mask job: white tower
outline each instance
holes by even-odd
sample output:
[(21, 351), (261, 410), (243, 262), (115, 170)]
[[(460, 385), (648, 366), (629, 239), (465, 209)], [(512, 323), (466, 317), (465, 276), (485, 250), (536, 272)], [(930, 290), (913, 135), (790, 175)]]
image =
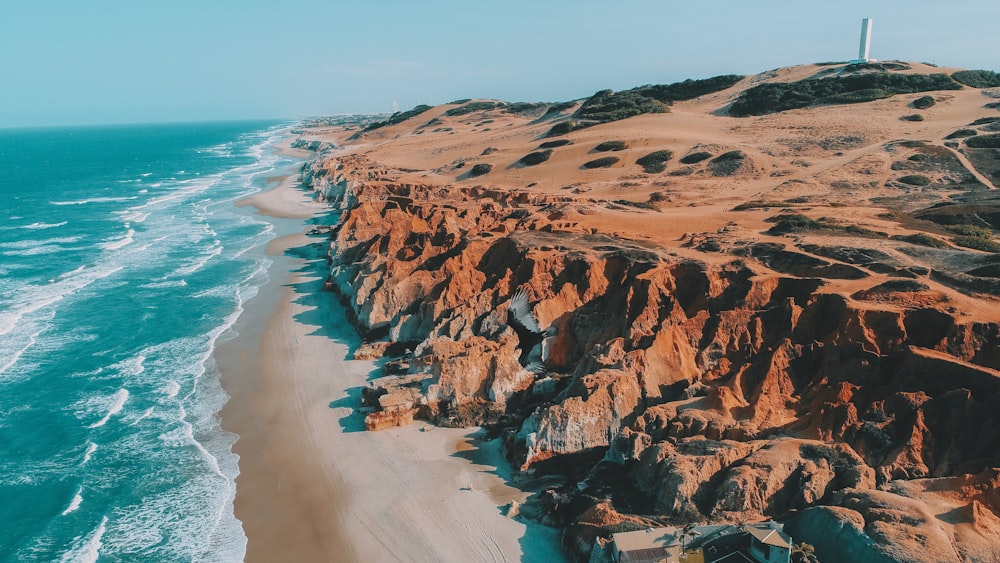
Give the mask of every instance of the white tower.
[(865, 63), (874, 60), (869, 57), (870, 49), (870, 45), (872, 30), (873, 18), (864, 18), (862, 21), (862, 25), (858, 59), (851, 61), (851, 63)]

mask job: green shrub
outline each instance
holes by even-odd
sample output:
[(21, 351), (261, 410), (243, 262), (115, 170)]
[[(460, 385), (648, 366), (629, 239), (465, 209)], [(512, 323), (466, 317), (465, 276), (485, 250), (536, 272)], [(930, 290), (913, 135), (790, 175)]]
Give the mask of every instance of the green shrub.
[(583, 167), (589, 169), (602, 168), (606, 168), (611, 166), (618, 162), (620, 158), (613, 156), (609, 156), (592, 160), (587, 162), (583, 164)]
[(909, 115), (906, 115), (899, 118), (904, 121), (915, 122), (919, 122), (924, 121), (924, 117), (919, 114), (913, 114)]
[(1000, 86), (1000, 74), (992, 71), (984, 70), (965, 70), (954, 72), (951, 76), (954, 80), (962, 84), (975, 88), (990, 88)]
[(550, 158), (552, 152), (551, 148), (546, 150), (538, 151), (527, 154), (518, 161), (525, 166), (534, 166), (546, 161)]
[(741, 75), (721, 75), (710, 78), (694, 80), (690, 79), (667, 85), (650, 85), (638, 87), (632, 90), (664, 103), (668, 103), (693, 99), (708, 94), (724, 90), (734, 85), (745, 77)]
[(537, 114), (548, 108), (548, 104), (539, 102), (540, 103), (522, 102), (508, 103), (503, 109), (503, 112), (517, 115), (530, 114)]
[(629, 206), (643, 209), (659, 211), (660, 210), (656, 206), (649, 202), (638, 202), (624, 199), (620, 199), (613, 202), (622, 205)]
[(769, 234), (779, 235), (796, 232), (815, 230), (821, 229), (823, 225), (815, 220), (802, 214), (788, 214), (786, 215), (781, 215), (775, 218), (775, 225), (768, 230)]
[(968, 125), (972, 126), (976, 126), (995, 123), (1000, 121), (1000, 117), (985, 117), (977, 119)]
[(746, 158), (746, 155), (742, 151), (736, 150), (732, 150), (734, 151), (729, 151), (715, 158), (712, 162), (718, 163), (733, 160), (741, 160)]
[(918, 186), (927, 186), (931, 183), (930, 179), (925, 176), (921, 175), (909, 175), (898, 178), (898, 181), (905, 184), (909, 185)]
[(636, 163), (642, 166), (646, 173), (659, 173), (665, 171), (665, 163), (673, 157), (673, 153), (668, 150), (660, 150), (646, 155), (637, 159)]
[(632, 90), (617, 92), (610, 90), (603, 90), (596, 93), (583, 103), (574, 115), (579, 119), (589, 121), (591, 125), (616, 121), (647, 113), (664, 113), (668, 111), (663, 103)]
[(864, 103), (886, 98), (890, 97), (894, 94), (888, 90), (880, 88), (869, 88), (854, 91), (844, 92), (829, 95), (821, 100), (822, 103), (833, 104), (847, 104)]
[(552, 137), (566, 134), (578, 128), (576, 123), (570, 120), (568, 120), (556, 124), (546, 133), (546, 137)]
[(443, 115), (450, 116), (460, 116), (479, 111), (486, 111), (507, 105), (503, 102), (493, 101), (479, 101), (477, 102), (470, 102), (458, 107), (447, 110)]
[(992, 240), (993, 234), (990, 229), (984, 227), (968, 224), (963, 224), (961, 225), (954, 225), (947, 228), (953, 233), (964, 236), (986, 240)]
[(951, 240), (958, 246), (994, 253), (1000, 252), (1000, 245), (994, 241), (972, 236), (961, 236), (959, 237), (955, 237)]
[(964, 128), (966, 129), (960, 129), (946, 136), (945, 139), (952, 139), (968, 137), (974, 136), (978, 134), (977, 130), (971, 129)]
[(546, 149), (551, 148), (555, 148), (567, 145), (572, 144), (572, 141), (565, 139), (556, 140), (544, 142), (539, 145), (539, 148)]
[(988, 135), (979, 135), (966, 139), (966, 145), (973, 148), (1000, 148), (1000, 134), (992, 134)]
[(904, 235), (897, 235), (891, 236), (892, 240), (896, 240), (916, 245), (934, 248), (946, 248), (950, 247), (947, 243), (937, 238), (921, 233), (914, 233), (916, 234)]
[(433, 108), (432, 106), (426, 105), (418, 105), (410, 110), (402, 112), (397, 112), (391, 115), (387, 120), (373, 123), (364, 128), (361, 132), (366, 132), (385, 127), (397, 124), (419, 115)]
[(860, 429), (860, 434), (863, 438), (871, 451), (880, 452), (889, 448), (892, 444), (892, 437), (876, 424), (870, 421), (863, 423)]
[(492, 165), (487, 163), (480, 163), (473, 166), (470, 171), (469, 174), (470, 177), (476, 177), (484, 175), (488, 173), (492, 170)]
[(625, 142), (616, 140), (612, 140), (603, 142), (594, 147), (594, 151), (599, 152), (619, 151), (623, 150), (627, 148), (627, 144)]
[(926, 109), (935, 105), (936, 103), (934, 96), (926, 95), (921, 97), (914, 100), (911, 105), (917, 109)]
[(818, 79), (808, 79), (791, 83), (764, 83), (745, 90), (730, 108), (730, 114), (736, 116), (762, 115), (822, 103), (861, 103), (899, 94), (941, 90), (958, 90), (962, 86), (944, 74), (920, 75), (908, 75), (885, 72), (878, 72)]
[(702, 151), (689, 154), (680, 159), (680, 162), (684, 164), (694, 164), (705, 160), (714, 156), (709, 152)]

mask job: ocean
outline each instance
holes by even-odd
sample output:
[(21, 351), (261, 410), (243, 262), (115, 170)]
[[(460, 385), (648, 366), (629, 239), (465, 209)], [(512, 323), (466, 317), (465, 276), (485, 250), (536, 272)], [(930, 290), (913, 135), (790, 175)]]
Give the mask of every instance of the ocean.
[(230, 327), (267, 277), (266, 243), (275, 236), (275, 224), (234, 202), (267, 187), (269, 178), (293, 171), (301, 162), (275, 153), (272, 146), (287, 134), (288, 123), (253, 122), (51, 129), (0, 130), (0, 466), (0, 561), (239, 561), (245, 555), (246, 537), (232, 510), (239, 459), (230, 450), (237, 437), (220, 429), (218, 414), (226, 400), (213, 359), (214, 348), (234, 335)]

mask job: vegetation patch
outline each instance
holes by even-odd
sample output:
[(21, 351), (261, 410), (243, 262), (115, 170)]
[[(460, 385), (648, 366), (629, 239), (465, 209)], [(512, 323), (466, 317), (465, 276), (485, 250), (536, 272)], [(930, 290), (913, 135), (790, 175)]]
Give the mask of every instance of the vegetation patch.
[(547, 138), (566, 134), (578, 128), (577, 123), (571, 120), (567, 120), (556, 124), (546, 133)]
[(479, 163), (472, 167), (469, 173), (469, 177), (476, 177), (484, 175), (488, 173), (492, 170), (492, 165), (487, 163)]
[(733, 211), (744, 211), (756, 209), (785, 208), (793, 207), (795, 206), (788, 202), (765, 200), (753, 200), (736, 205), (733, 209)]
[[(624, 119), (638, 115), (650, 113), (664, 113), (669, 111), (667, 106), (675, 101), (686, 100), (728, 88), (744, 77), (736, 75), (724, 75), (700, 80), (688, 80), (667, 85), (648, 85), (622, 91), (602, 90), (587, 99), (573, 115), (573, 120), (561, 123), (549, 130), (547, 136), (558, 136), (574, 130)], [(553, 107), (545, 115), (552, 113)]]
[(545, 150), (530, 153), (521, 158), (518, 162), (526, 166), (532, 166), (540, 164), (548, 160), (553, 152), (550, 148)]
[(539, 148), (546, 149), (551, 148), (555, 148), (567, 145), (572, 144), (572, 141), (565, 139), (558, 139), (556, 140), (544, 142), (539, 145)]
[(991, 252), (1000, 252), (1000, 245), (993, 240), (993, 233), (989, 228), (968, 224), (950, 226), (949, 230), (958, 235), (951, 240), (958, 246)]
[(951, 240), (958, 246), (994, 253), (1000, 252), (1000, 244), (992, 240), (986, 240), (981, 238), (966, 236), (958, 236), (960, 237), (955, 237)]
[(914, 100), (911, 104), (914, 108), (919, 109), (926, 109), (931, 107), (936, 104), (934, 97), (929, 95), (926, 95), (921, 97)]
[(609, 156), (592, 160), (587, 162), (583, 164), (583, 167), (588, 169), (605, 168), (609, 167), (613, 165), (619, 161), (619, 158), (614, 156)]
[(620, 151), (626, 149), (628, 145), (624, 141), (616, 140), (612, 140), (603, 142), (595, 146), (593, 150), (597, 152), (601, 152)]
[(908, 175), (899, 178), (898, 181), (905, 184), (915, 186), (927, 186), (931, 183), (930, 179), (925, 176), (921, 175)]
[(746, 158), (746, 154), (738, 150), (733, 150), (722, 154), (711, 160), (709, 164), (711, 168), (712, 173), (717, 176), (728, 176), (734, 174), (743, 164)]
[(841, 223), (834, 219), (823, 217), (813, 219), (803, 214), (789, 213), (767, 218), (767, 222), (776, 223), (767, 232), (774, 235), (780, 235), (792, 233), (820, 230), (841, 231), (852, 235), (876, 238), (884, 238), (888, 234), (855, 225)]
[(661, 102), (632, 90), (617, 92), (610, 90), (602, 90), (591, 96), (574, 114), (577, 118), (598, 124), (622, 120), (637, 115), (648, 113), (664, 113), (668, 111), (666, 106)]
[(699, 151), (687, 155), (680, 159), (680, 162), (684, 164), (693, 164), (701, 162), (713, 156), (712, 153), (704, 151)]
[(952, 139), (970, 137), (978, 134), (977, 130), (964, 128), (965, 129), (960, 129), (946, 136), (945, 139)]
[(645, 172), (650, 174), (663, 172), (665, 169), (665, 163), (673, 157), (673, 153), (669, 150), (659, 150), (639, 158), (636, 163), (643, 167)]
[(431, 109), (433, 106), (425, 105), (418, 105), (411, 109), (403, 112), (397, 112), (393, 114), (386, 120), (373, 123), (364, 128), (360, 133), (362, 133), (397, 124), (419, 115)]
[(755, 86), (744, 91), (730, 108), (730, 114), (736, 116), (761, 115), (818, 104), (845, 103), (860, 103), (902, 94), (930, 91), (961, 89), (961, 85), (945, 74), (919, 75), (908, 75), (885, 72), (878, 72), (820, 79), (810, 79), (789, 83), (766, 83)]
[(524, 114), (535, 115), (540, 114), (550, 106), (548, 104), (540, 102), (516, 102), (507, 104), (503, 109), (503, 112), (506, 113), (518, 115), (526, 115)]
[(478, 101), (474, 102), (470, 102), (458, 107), (447, 110), (444, 115), (452, 117), (466, 115), (475, 112), (492, 110), (507, 105), (503, 102), (495, 101)]
[(909, 115), (906, 115), (899, 118), (904, 121), (915, 122), (919, 122), (924, 121), (924, 117), (919, 114), (913, 114)]
[(950, 247), (947, 243), (937, 238), (921, 233), (914, 233), (916, 234), (904, 235), (895, 235), (890, 238), (893, 240), (897, 240), (911, 244), (933, 248), (946, 248)]
[(624, 199), (620, 199), (615, 201), (614, 203), (621, 205), (639, 208), (649, 210), (660, 211), (657, 207), (651, 203), (647, 202), (638, 202)]
[(1000, 148), (1000, 134), (991, 134), (987, 135), (979, 135), (966, 139), (966, 145), (973, 148)]
[(970, 126), (976, 126), (995, 123), (1000, 121), (1000, 117), (986, 117), (984, 118), (980, 118), (970, 123)]
[(965, 70), (954, 72), (951, 76), (954, 80), (962, 84), (975, 88), (990, 88), (1000, 86), (1000, 74), (992, 71), (984, 70)]
[(724, 90), (734, 85), (745, 77), (741, 75), (721, 75), (710, 78), (694, 80), (690, 79), (667, 85), (650, 85), (638, 87), (634, 91), (664, 103), (668, 103), (693, 99), (708, 94)]

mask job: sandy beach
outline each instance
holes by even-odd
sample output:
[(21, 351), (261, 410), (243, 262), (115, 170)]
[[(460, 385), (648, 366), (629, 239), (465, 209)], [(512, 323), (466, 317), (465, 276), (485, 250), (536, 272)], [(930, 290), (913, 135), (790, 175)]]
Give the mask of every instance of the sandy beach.
[[(370, 362), (345, 360), (358, 341), (333, 296), (322, 292), (327, 237), (292, 234), (274, 239), (267, 250), (274, 260), (269, 280), (235, 325), (239, 336), (220, 347), (216, 356), (230, 400), (222, 412), (223, 428), (240, 435), (234, 449), (240, 457), (235, 510), (248, 537), (246, 561), (559, 561), (558, 532), (505, 517), (505, 506), (527, 495), (504, 482), (510, 470), (502, 461), (497, 442), (479, 442), (475, 429), (442, 429), (420, 423), (375, 433), (364, 432), (362, 416), (355, 412), (361, 388), (377, 366)], [(305, 220), (326, 212), (286, 177), (278, 187), (244, 202), (281, 221), (297, 220), (305, 231)]]

